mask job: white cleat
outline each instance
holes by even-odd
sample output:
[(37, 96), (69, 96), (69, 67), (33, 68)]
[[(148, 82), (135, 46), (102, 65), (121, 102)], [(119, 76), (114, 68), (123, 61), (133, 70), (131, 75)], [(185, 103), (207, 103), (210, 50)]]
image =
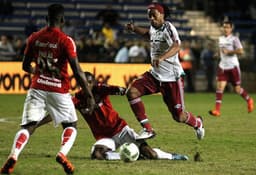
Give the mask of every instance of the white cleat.
[(205, 130), (203, 126), (203, 122), (202, 117), (198, 116), (200, 117), (198, 117), (200, 121), (201, 119), (201, 124), (202, 122), (201, 126), (195, 129), (196, 130), (196, 134), (198, 139), (201, 140), (204, 138), (205, 134)]
[(149, 139), (155, 137), (156, 133), (152, 130), (153, 131), (148, 131), (144, 128), (136, 138), (136, 140), (147, 139)]

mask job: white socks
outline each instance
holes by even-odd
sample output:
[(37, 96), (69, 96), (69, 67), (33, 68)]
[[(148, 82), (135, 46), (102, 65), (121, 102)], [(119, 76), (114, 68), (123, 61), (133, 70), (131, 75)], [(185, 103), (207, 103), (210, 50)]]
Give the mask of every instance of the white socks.
[(72, 147), (76, 138), (77, 134), (77, 132), (76, 128), (72, 127), (68, 127), (64, 129), (62, 135), (62, 140), (61, 145), (60, 152), (66, 156)]
[(12, 148), (10, 155), (10, 157), (12, 157), (17, 160), (19, 155), (28, 141), (30, 136), (29, 131), (25, 129), (22, 129), (18, 131), (15, 136)]
[(120, 159), (120, 154), (117, 152), (109, 151), (107, 152), (106, 153), (106, 159), (109, 160), (120, 160), (121, 158)]
[(157, 154), (157, 158), (160, 159), (165, 159), (172, 160), (173, 158), (172, 154), (170, 153), (165, 152), (157, 148), (153, 148), (153, 149)]

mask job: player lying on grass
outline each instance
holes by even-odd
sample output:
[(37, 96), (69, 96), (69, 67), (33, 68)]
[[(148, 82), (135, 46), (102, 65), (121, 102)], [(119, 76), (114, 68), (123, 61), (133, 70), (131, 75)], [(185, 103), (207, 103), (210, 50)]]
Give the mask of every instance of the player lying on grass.
[[(81, 114), (88, 124), (97, 142), (92, 146), (91, 155), (91, 159), (108, 160), (120, 160), (120, 155), (116, 151), (122, 144), (126, 142), (130, 143), (134, 143), (140, 148), (141, 158), (152, 159), (158, 159), (181, 160), (188, 160), (187, 156), (174, 153), (175, 154), (168, 153), (156, 148), (152, 149), (144, 140), (135, 140), (138, 135), (133, 129), (129, 127), (125, 120), (120, 117), (118, 113), (113, 107), (110, 100), (109, 95), (125, 95), (126, 89), (121, 87), (97, 83), (94, 76), (88, 72), (84, 72), (87, 79), (89, 88), (91, 89), (96, 101), (97, 107), (91, 115), (87, 112), (86, 105), (87, 107), (85, 97), (82, 91), (77, 92), (72, 99), (75, 105), (76, 109), (80, 111)], [(38, 127), (52, 120), (48, 114), (38, 125)]]

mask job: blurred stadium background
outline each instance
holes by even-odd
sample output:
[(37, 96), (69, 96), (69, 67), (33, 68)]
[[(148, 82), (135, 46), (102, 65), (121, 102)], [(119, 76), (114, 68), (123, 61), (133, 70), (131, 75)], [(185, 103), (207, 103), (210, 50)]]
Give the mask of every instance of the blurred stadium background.
[[(0, 0), (0, 13), (1, 18), (0, 29), (1, 39), (0, 43), (8, 42), (13, 46), (13, 51), (8, 52), (0, 47), (0, 61), (21, 61), (25, 40), (30, 33), (39, 29), (45, 25), (45, 17), (47, 13), (47, 6), (51, 3), (62, 3), (66, 9), (65, 13), (66, 17), (66, 22), (65, 31), (74, 38), (77, 44), (80, 62), (105, 63), (113, 63), (117, 52), (124, 44), (143, 46), (147, 54), (138, 58), (129, 60), (130, 63), (149, 63), (148, 50), (148, 43), (134, 35), (123, 30), (123, 26), (132, 20), (138, 25), (145, 26), (149, 25), (147, 18), (146, 6), (153, 1), (147, 0), (53, 0), (49, 1), (39, 0)], [(176, 27), (183, 41), (188, 40), (194, 55), (193, 64), (193, 68), (196, 89), (200, 90), (201, 84), (205, 84), (205, 73), (200, 55), (207, 43), (212, 42), (214, 43), (221, 34), (220, 27), (221, 21), (227, 18), (232, 20), (235, 25), (235, 29), (234, 34), (239, 36), (245, 49), (245, 53), (240, 60), (244, 85), (250, 91), (255, 91), (256, 69), (255, 62), (256, 64), (256, 3), (252, 0), (228, 0), (224, 1), (220, 0), (159, 0), (158, 2), (165, 3), (171, 10), (171, 20)], [(101, 10), (112, 9), (117, 13), (116, 23), (110, 25), (114, 32), (113, 41), (108, 42), (105, 35), (102, 32), (103, 24), (99, 14)], [(114, 17), (110, 21), (115, 22)]]

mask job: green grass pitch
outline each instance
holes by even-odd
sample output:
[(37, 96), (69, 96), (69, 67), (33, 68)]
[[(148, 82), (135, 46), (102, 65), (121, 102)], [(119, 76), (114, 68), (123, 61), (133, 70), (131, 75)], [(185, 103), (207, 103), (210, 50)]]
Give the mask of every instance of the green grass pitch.
[[(152, 124), (158, 135), (154, 138), (147, 141), (153, 147), (157, 147), (169, 152), (174, 152), (189, 155), (189, 161), (151, 160), (142, 160), (131, 163), (125, 163), (121, 161), (102, 161), (90, 160), (90, 152), (91, 146), (94, 142), (92, 135), (86, 123), (79, 114), (78, 133), (76, 141), (68, 156), (76, 168), (75, 174), (78, 175), (177, 175), (256, 175), (256, 111), (248, 115), (246, 104), (241, 97), (233, 93), (225, 93), (223, 99), (221, 117), (217, 118), (208, 115), (208, 111), (214, 106), (215, 98), (215, 93), (186, 93), (185, 100), (186, 109), (197, 115), (199, 114), (203, 116), (206, 133), (205, 140), (198, 141), (192, 128), (186, 125), (178, 123), (173, 120), (166, 107), (163, 103), (161, 95), (155, 95), (143, 97), (147, 113)], [(48, 124), (36, 130), (21, 154), (14, 170), (14, 175), (63, 175), (64, 172), (61, 166), (55, 162), (55, 156), (59, 149), (62, 129), (61, 126), (54, 128), (52, 124)], [(0, 94), (0, 166), (2, 166), (10, 151), (13, 141), (14, 136), (19, 128), (25, 95), (4, 95)], [(114, 106), (121, 115), (135, 131), (140, 131), (141, 127), (133, 115), (125, 97), (115, 96), (111, 97)], [(194, 162), (194, 156), (196, 152), (200, 153), (202, 161)], [(256, 93), (251, 95), (256, 99)]]

